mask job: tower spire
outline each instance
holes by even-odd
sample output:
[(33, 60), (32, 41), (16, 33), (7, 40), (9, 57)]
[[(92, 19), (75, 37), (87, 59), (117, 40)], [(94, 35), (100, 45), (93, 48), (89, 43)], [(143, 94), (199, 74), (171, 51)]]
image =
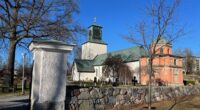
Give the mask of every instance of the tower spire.
[(94, 17), (94, 24), (96, 24), (96, 17)]

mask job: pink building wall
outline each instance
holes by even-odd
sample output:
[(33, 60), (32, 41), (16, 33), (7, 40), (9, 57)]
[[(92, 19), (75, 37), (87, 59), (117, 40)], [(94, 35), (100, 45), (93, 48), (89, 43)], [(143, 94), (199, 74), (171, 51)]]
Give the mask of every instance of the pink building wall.
[[(165, 85), (183, 85), (183, 69), (182, 58), (178, 56), (173, 56), (172, 54), (172, 50), (170, 45), (162, 46), (162, 54), (161, 52), (159, 44), (158, 47), (155, 49), (157, 50), (156, 53), (157, 54), (155, 58), (153, 59), (153, 63), (154, 77), (152, 77), (154, 83), (156, 83), (160, 82)], [(140, 64), (141, 84), (143, 85), (147, 85), (149, 80), (148, 69), (147, 70), (148, 61), (149, 61), (148, 57), (144, 57), (140, 58)]]

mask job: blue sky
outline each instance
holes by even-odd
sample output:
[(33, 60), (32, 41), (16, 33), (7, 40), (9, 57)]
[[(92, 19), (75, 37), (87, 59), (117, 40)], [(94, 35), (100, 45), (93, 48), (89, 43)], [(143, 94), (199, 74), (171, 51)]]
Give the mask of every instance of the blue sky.
[[(101, 25), (103, 28), (103, 39), (108, 45), (108, 51), (113, 51), (128, 48), (133, 46), (135, 45), (122, 38), (122, 35), (127, 34), (130, 26), (134, 26), (139, 22), (142, 20), (147, 19), (143, 9), (147, 6), (148, 6), (151, 1), (149, 0), (79, 0), (80, 14), (75, 16), (75, 20), (80, 23), (80, 24), (86, 28), (92, 24), (93, 22), (93, 18), (96, 17), (97, 19), (97, 24)], [(199, 38), (200, 32), (200, 0), (182, 0), (181, 4), (178, 9), (176, 15), (177, 18), (179, 22), (180, 23), (184, 25), (186, 29), (186, 35), (183, 37), (176, 40), (173, 44), (173, 50), (177, 49), (178, 48), (190, 48), (196, 56), (200, 56), (200, 36)], [(17, 49), (16, 55), (16, 59), (20, 62), (21, 62), (21, 52), (26, 51), (24, 52), (28, 52), (25, 50)], [(82, 43), (86, 41), (86, 37), (83, 38), (81, 42)], [(28, 55), (29, 59), (32, 59), (30, 55), (31, 54)]]
[[(108, 51), (113, 51), (126, 48), (133, 46), (133, 44), (127, 41), (122, 38), (122, 35), (127, 33), (128, 31), (129, 26), (133, 26), (145, 18), (144, 8), (149, 5), (150, 1), (148, 0), (80, 0), (79, 3), (80, 9), (80, 13), (77, 17), (76, 15), (76, 20), (80, 22), (84, 27), (87, 27), (93, 23), (93, 18), (96, 17), (97, 19), (97, 24), (103, 26), (103, 38), (106, 43), (108, 43)], [(182, 1), (177, 11), (176, 15), (179, 22), (179, 23), (184, 25), (186, 30), (186, 35), (183, 37), (176, 40), (173, 44), (173, 48), (174, 50), (178, 48), (190, 48), (193, 52), (195, 55), (200, 56), (200, 36), (199, 38), (200, 32), (200, 0), (182, 0)]]

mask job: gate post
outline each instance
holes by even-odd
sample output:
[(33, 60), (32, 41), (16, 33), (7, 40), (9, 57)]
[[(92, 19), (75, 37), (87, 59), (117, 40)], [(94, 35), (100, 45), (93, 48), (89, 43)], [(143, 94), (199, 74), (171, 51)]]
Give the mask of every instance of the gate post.
[(59, 41), (53, 40), (33, 40), (29, 47), (33, 54), (33, 69), (32, 78), (31, 99), (31, 110), (63, 110), (65, 109), (65, 105), (66, 85), (66, 68), (67, 70), (66, 62), (67, 62), (66, 58), (66, 54), (72, 50), (74, 46), (75, 45), (69, 45), (65, 43)]

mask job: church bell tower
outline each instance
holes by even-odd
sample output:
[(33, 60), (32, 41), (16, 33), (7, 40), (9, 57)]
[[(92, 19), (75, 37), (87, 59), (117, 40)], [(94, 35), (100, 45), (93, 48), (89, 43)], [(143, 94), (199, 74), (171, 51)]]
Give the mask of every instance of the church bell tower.
[(97, 55), (107, 53), (107, 44), (105, 43), (104, 42), (102, 38), (102, 28), (101, 26), (96, 24), (96, 18), (94, 18), (94, 23), (90, 26), (88, 28), (88, 38), (86, 42), (82, 44), (82, 55), (81, 57), (82, 59), (86, 59), (90, 60), (94, 59)]

